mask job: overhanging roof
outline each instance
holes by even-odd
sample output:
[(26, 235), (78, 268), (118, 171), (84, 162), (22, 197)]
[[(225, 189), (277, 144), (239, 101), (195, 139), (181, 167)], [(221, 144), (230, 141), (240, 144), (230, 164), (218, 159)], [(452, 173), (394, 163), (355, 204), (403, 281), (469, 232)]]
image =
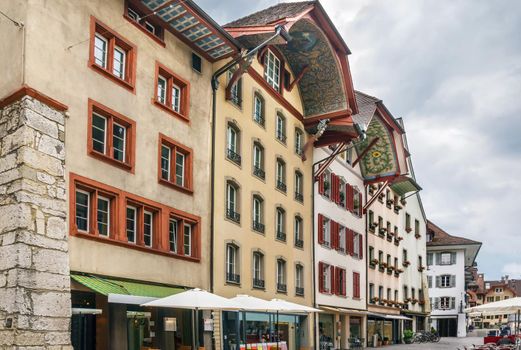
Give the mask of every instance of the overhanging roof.
[(107, 296), (110, 294), (135, 296), (144, 297), (161, 298), (182, 292), (185, 289), (160, 285), (129, 281), (117, 279), (107, 278), (91, 275), (86, 275), (71, 273), (71, 278), (75, 281), (100, 294)]
[(132, 0), (148, 9), (149, 13), (154, 13), (157, 18), (163, 23), (165, 28), (193, 48), (200, 54), (212, 62), (228, 57), (239, 51), (240, 45), (224, 30), (200, 8), (191, 0)]
[(410, 192), (417, 192), (421, 190), (422, 189), (416, 182), (413, 178), (403, 175), (401, 175), (396, 178), (390, 186), (393, 191), (400, 196), (404, 196), (406, 194)]

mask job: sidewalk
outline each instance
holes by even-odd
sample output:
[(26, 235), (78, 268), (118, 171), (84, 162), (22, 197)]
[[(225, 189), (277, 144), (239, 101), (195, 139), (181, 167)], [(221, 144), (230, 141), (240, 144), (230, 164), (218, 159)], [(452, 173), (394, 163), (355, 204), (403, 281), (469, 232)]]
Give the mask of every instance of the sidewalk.
[[(380, 347), (380, 349), (388, 348), (390, 350), (398, 350), (400, 349), (409, 350), (441, 349), (448, 350), (464, 349), (465, 346), (469, 347), (473, 345), (483, 345), (483, 337), (476, 337), (454, 338), (450, 338), (441, 338), (440, 342), (436, 343), (409, 344), (403, 344)], [(374, 349), (373, 347), (368, 349)]]

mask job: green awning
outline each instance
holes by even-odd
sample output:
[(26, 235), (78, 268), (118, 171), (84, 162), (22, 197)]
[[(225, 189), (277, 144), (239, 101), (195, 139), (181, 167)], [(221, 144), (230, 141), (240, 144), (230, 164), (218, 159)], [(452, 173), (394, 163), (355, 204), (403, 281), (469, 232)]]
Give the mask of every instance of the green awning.
[(401, 176), (397, 177), (390, 186), (392, 190), (400, 196), (404, 196), (407, 193), (420, 191), (422, 188), (417, 184), (415, 180), (409, 177), (405, 176)]
[(142, 283), (116, 279), (111, 279), (90, 275), (71, 274), (71, 279), (100, 294), (107, 296), (110, 294), (128, 295), (145, 297), (162, 298), (185, 291), (184, 289), (159, 285)]

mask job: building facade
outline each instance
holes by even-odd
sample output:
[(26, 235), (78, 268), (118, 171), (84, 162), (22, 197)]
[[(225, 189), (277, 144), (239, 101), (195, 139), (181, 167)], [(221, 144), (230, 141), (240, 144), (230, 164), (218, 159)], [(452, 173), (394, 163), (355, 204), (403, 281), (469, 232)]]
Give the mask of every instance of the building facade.
[[(351, 166), (357, 156), (352, 147), (337, 156), (317, 182), (315, 186), (315, 220), (317, 227), (315, 238), (315, 262), (316, 280), (315, 285), (316, 305), (324, 311), (318, 315), (319, 344), (321, 349), (331, 345), (337, 348), (350, 348), (365, 339), (366, 327), (366, 292), (365, 223), (362, 211), (364, 200), (364, 185), (359, 166)], [(334, 151), (328, 147), (314, 149), (313, 158), (317, 161), (328, 159)]]
[(464, 310), (467, 306), (466, 292), (467, 288), (466, 268), (473, 265), (482, 243), (464, 238), (450, 235), (428, 220), (427, 231), (427, 257), (429, 294), (432, 307), (431, 317), (432, 325), (438, 332), (440, 336), (465, 337), (467, 322)]
[[(2, 290), (0, 309), (2, 328), (1, 345), (48, 346), (73, 346), (78, 349), (164, 348), (172, 344), (191, 345), (190, 312), (145, 309), (139, 306), (146, 298), (167, 296), (188, 288), (210, 288), (210, 225), (209, 206), (211, 78), (213, 63), (238, 52), (236, 42), (192, 2), (172, 4), (166, 1), (99, 1), (72, 2), (65, 1), (41, 2), (18, 1), (2, 4), (2, 9), (21, 24), (1, 20), (2, 32), (12, 34), (0, 56), (2, 75), (7, 78), (1, 86), (2, 190), (2, 215), (18, 218), (13, 224), (2, 226), (2, 272), (12, 276)], [(176, 318), (180, 332), (164, 332), (165, 317)], [(11, 257), (12, 265), (4, 265), (4, 251)], [(196, 33), (182, 31), (188, 25), (201, 31)], [(213, 35), (198, 39), (203, 32)]]

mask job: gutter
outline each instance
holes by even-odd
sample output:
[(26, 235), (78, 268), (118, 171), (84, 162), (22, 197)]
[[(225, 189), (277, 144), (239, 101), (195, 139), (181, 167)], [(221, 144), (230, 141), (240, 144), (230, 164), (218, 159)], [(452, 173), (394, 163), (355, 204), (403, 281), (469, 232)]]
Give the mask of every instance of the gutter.
[(215, 231), (215, 155), (216, 113), (216, 95), (219, 85), (218, 78), (228, 71), (242, 60), (251, 60), (257, 52), (278, 36), (282, 36), (287, 41), (291, 40), (289, 35), (282, 26), (277, 26), (274, 34), (256, 47), (244, 54), (243, 53), (217, 70), (212, 76), (211, 80), (212, 94), (211, 141), (211, 172), (210, 176), (211, 186), (210, 190), (211, 196), (211, 203), (210, 214), (211, 218), (210, 229), (210, 292), (214, 292), (214, 253)]

